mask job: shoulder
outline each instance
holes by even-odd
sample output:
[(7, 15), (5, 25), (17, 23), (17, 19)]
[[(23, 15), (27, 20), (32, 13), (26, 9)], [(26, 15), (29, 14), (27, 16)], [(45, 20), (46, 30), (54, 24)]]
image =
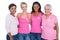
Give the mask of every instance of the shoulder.
[(45, 14), (43, 14), (42, 17), (43, 19), (45, 16)]
[(22, 13), (17, 13), (17, 17), (18, 16)]
[(43, 13), (39, 12), (39, 13), (41, 16), (44, 15)]
[(6, 20), (7, 22), (12, 20), (12, 18), (10, 14), (9, 13), (6, 17)]
[(17, 19), (21, 14), (22, 13), (17, 13)]
[(45, 14), (42, 12), (38, 12), (43, 15)]
[(57, 18), (57, 16), (53, 14), (52, 15), (53, 18)]
[(54, 23), (58, 23), (58, 19), (57, 19), (56, 15), (53, 14), (51, 18), (54, 20)]
[(40, 13), (39, 14), (41, 17), (45, 14)]
[(6, 17), (6, 19), (12, 18), (11, 17), (11, 15), (9, 13)]
[(28, 16), (31, 16), (31, 13), (28, 13)]
[(31, 13), (28, 13), (29, 20), (31, 17)]

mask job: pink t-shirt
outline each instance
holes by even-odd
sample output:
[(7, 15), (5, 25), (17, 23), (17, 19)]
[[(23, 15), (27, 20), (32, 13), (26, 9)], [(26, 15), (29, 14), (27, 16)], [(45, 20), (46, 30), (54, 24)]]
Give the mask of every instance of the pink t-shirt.
[(30, 33), (29, 28), (29, 19), (27, 14), (27, 18), (23, 19), (22, 16), (22, 14), (21, 14), (18, 20), (19, 21), (19, 25), (18, 32), (19, 33), (27, 34)]
[(58, 22), (56, 16), (52, 14), (46, 19), (46, 16), (44, 14), (42, 17), (42, 28), (43, 26), (42, 31), (42, 38), (50, 40), (55, 39), (56, 39), (56, 30), (54, 30), (55, 24)]
[(33, 12), (32, 14), (32, 23), (31, 32), (34, 33), (41, 33), (41, 24), (40, 26), (42, 19), (42, 15), (43, 14), (39, 13), (38, 16), (34, 16)]

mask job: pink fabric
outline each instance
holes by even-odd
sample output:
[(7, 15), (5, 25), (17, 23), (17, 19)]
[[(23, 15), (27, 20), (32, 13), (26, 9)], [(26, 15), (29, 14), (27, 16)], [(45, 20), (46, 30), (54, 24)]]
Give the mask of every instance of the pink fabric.
[(56, 16), (51, 14), (46, 20), (46, 16), (44, 14), (42, 17), (42, 28), (43, 26), (42, 31), (42, 38), (50, 40), (55, 39), (56, 39), (56, 30), (54, 30), (54, 27), (57, 22), (58, 22)]
[(19, 24), (18, 33), (22, 33), (25, 34), (30, 33), (29, 28), (29, 19), (27, 14), (27, 18), (25, 19), (22, 18), (22, 15), (20, 15), (19, 20), (18, 18)]
[(40, 26), (42, 19), (42, 14), (40, 12), (38, 16), (34, 16), (33, 12), (32, 14), (32, 23), (31, 32), (36, 33), (41, 33), (41, 24)]

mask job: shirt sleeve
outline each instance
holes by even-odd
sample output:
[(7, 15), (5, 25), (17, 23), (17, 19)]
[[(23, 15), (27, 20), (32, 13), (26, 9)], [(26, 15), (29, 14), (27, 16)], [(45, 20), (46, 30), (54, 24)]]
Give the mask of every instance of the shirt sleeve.
[(55, 24), (58, 23), (58, 20), (56, 16), (54, 16), (54, 22)]
[(8, 34), (10, 31), (10, 23), (11, 25), (10, 18), (8, 16), (6, 19), (6, 29)]

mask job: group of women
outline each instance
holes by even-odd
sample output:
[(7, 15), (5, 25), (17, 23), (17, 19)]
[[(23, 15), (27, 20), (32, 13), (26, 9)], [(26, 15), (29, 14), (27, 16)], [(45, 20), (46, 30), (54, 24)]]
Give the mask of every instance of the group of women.
[[(28, 13), (27, 10), (27, 4), (24, 2), (22, 2), (21, 5), (22, 12), (19, 12), (17, 15), (17, 17), (15, 17), (16, 10), (17, 6), (14, 4), (10, 4), (9, 6), (10, 14), (7, 16), (6, 21), (6, 28), (8, 33), (7, 36), (7, 40), (58, 40), (58, 21), (56, 17), (56, 16), (51, 13), (52, 8), (50, 4), (46, 4), (44, 7), (45, 12), (44, 14), (41, 10), (41, 6), (39, 2), (34, 2), (32, 6), (32, 10), (31, 13)], [(30, 25), (31, 29), (30, 31), (29, 27), (29, 23), (31, 26)]]

